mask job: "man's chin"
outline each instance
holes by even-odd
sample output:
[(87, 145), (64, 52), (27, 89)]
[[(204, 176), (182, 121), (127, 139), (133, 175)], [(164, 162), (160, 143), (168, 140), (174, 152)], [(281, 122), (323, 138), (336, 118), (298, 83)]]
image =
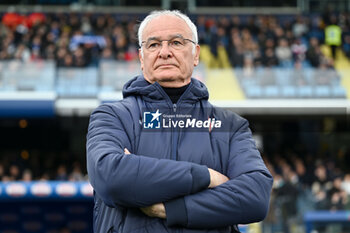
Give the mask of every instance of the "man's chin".
[(158, 79), (158, 81), (157, 81), (161, 86), (166, 87), (174, 88), (181, 87), (188, 84), (189, 83), (185, 81), (187, 80), (172, 78), (161, 78), (163, 79)]
[(178, 74), (167, 72), (160, 72), (160, 73), (156, 75), (155, 79), (159, 81), (157, 82), (173, 82), (177, 80), (182, 79), (178, 77)]

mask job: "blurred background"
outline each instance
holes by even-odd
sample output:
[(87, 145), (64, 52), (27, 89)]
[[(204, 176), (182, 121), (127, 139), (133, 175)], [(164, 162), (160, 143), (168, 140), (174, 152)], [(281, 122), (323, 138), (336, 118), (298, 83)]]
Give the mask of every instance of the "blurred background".
[(178, 9), (188, 14), (197, 26), (201, 48), (200, 64), (195, 70), (194, 76), (204, 82), (209, 89), (210, 99), (215, 105), (232, 110), (248, 119), (258, 146), (267, 165), (274, 177), (274, 182), (269, 213), (264, 222), (240, 226), (241, 232), (269, 233), (350, 232), (350, 128), (349, 124), (350, 102), (350, 0), (287, 0), (283, 1), (261, 0), (202, 0), (4, 0), (0, 0), (0, 232), (6, 233), (29, 232), (71, 233), (92, 232), (92, 218), (93, 198), (86, 171), (85, 145), (89, 115), (100, 103), (122, 99), (121, 91), (124, 83), (141, 72), (138, 60), (138, 45), (136, 35), (139, 22), (153, 9)]

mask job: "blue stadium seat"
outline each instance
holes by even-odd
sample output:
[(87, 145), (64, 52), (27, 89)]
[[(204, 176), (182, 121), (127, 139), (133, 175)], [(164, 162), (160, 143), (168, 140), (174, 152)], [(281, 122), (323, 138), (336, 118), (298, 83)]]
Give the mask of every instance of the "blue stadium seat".
[(279, 97), (279, 90), (278, 86), (272, 85), (268, 86), (267, 85), (264, 89), (264, 97), (270, 98), (274, 98)]
[(324, 98), (331, 97), (331, 91), (329, 86), (323, 85), (317, 85), (319, 86), (315, 86), (315, 97), (320, 98)]
[(111, 86), (103, 86), (100, 88), (100, 92), (113, 92), (114, 90), (115, 89)]
[(288, 69), (277, 69), (275, 70), (276, 78), (276, 82), (277, 84), (282, 86), (290, 84), (290, 71), (292, 70)]
[(38, 84), (37, 86), (36, 84), (35, 90), (38, 91), (48, 91), (53, 89), (51, 88), (47, 85), (42, 85)]
[(297, 97), (297, 88), (295, 86), (291, 85), (285, 85), (287, 86), (282, 86), (281, 89), (281, 93), (282, 97), (287, 98), (293, 98)]
[(306, 97), (304, 98), (309, 98), (313, 97), (313, 90), (312, 86), (308, 85), (304, 86), (301, 86), (296, 88), (297, 90), (297, 96), (302, 98)]
[(339, 85), (340, 86), (333, 86), (331, 89), (331, 93), (332, 97), (337, 98), (346, 98), (346, 91), (343, 87)]
[(249, 98), (258, 98), (262, 97), (262, 89), (261, 87), (256, 85), (257, 86), (251, 86), (245, 90), (246, 92), (246, 96)]
[(89, 87), (88, 85), (84, 91), (84, 93), (88, 96), (93, 96), (97, 95), (97, 87), (95, 86), (89, 85)]
[(4, 86), (2, 89), (2, 90), (7, 91), (15, 91), (18, 89), (14, 86), (9, 86), (11, 85), (7, 86)]
[(256, 80), (252, 78), (244, 78), (241, 80), (241, 84), (244, 89), (249, 88), (252, 86), (256, 85)]
[(305, 80), (308, 85), (313, 85), (311, 84), (315, 83), (314, 76), (315, 69), (311, 68), (307, 68), (303, 69), (303, 72), (305, 76)]

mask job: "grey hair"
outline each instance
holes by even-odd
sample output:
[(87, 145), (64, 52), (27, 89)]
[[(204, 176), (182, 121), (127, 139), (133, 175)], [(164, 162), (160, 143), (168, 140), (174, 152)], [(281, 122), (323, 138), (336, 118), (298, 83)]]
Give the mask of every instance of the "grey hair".
[[(141, 51), (142, 57), (143, 55), (142, 42), (142, 38), (143, 32), (145, 28), (151, 20), (163, 15), (170, 15), (178, 17), (184, 20), (190, 29), (192, 33), (192, 39), (197, 45), (198, 43), (198, 39), (197, 28), (195, 25), (188, 16), (184, 14), (177, 10), (161, 10), (157, 11), (153, 11), (145, 18), (144, 18), (139, 27), (138, 32), (138, 40)], [(193, 45), (193, 54), (195, 51), (195, 45)]]

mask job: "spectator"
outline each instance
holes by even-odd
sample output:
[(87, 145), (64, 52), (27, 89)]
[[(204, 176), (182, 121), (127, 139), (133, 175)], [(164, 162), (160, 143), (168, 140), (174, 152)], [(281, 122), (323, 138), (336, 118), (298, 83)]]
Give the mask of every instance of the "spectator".
[(199, 44), (206, 44), (207, 42), (206, 28), (205, 21), (206, 23), (206, 18), (204, 16), (200, 15), (201, 16), (198, 16), (196, 23), (198, 32), (198, 36)]
[(58, 48), (58, 49), (56, 53), (56, 62), (58, 67), (64, 66), (64, 64), (65, 56), (68, 55), (68, 50), (66, 48), (62, 47)]
[(281, 38), (278, 42), (278, 46), (276, 48), (275, 53), (280, 65), (287, 68), (292, 66), (292, 52), (287, 40), (285, 38)]
[(125, 35), (121, 34), (116, 38), (114, 45), (114, 47), (117, 61), (118, 60), (125, 60), (126, 53), (127, 49), (127, 41)]
[(315, 178), (316, 178), (312, 185), (312, 192), (315, 197), (316, 205), (316, 209), (323, 210), (327, 209), (328, 205), (326, 196), (329, 189), (331, 188), (332, 184), (328, 179), (326, 169), (323, 164), (319, 164), (316, 168), (315, 173)]
[[(76, 49), (73, 53), (73, 66), (76, 67), (84, 67), (89, 63), (86, 59), (87, 56), (83, 46), (80, 46), (76, 48)], [(67, 66), (69, 66), (68, 64)]]
[(311, 37), (309, 41), (309, 48), (307, 49), (306, 56), (307, 59), (313, 67), (317, 67), (320, 65), (322, 54), (318, 39), (315, 37)]
[(336, 58), (336, 51), (339, 46), (341, 46), (342, 40), (342, 30), (337, 24), (337, 19), (335, 15), (332, 15), (330, 19), (330, 24), (326, 26), (325, 31), (325, 43), (329, 46), (331, 47), (331, 52), (333, 60), (337, 59)]
[(4, 167), (2, 163), (0, 163), (0, 180), (1, 182), (5, 174), (4, 169)]
[(79, 162), (75, 162), (73, 165), (73, 169), (70, 175), (69, 176), (69, 180), (72, 181), (80, 181), (84, 180), (84, 177), (81, 170), (81, 166), (80, 166)]
[(108, 59), (109, 61), (114, 60), (114, 55), (112, 49), (108, 47), (107, 47), (103, 49), (101, 55), (101, 60), (107, 61)]
[(16, 165), (14, 164), (10, 166), (9, 171), (9, 179), (12, 181), (16, 181), (20, 180), (21, 176), (19, 167)]
[(347, 196), (341, 186), (342, 182), (342, 181), (341, 177), (337, 177), (333, 180), (333, 184), (327, 194), (327, 198), (330, 203), (329, 202), (329, 207), (326, 209), (334, 210), (332, 211), (339, 210), (344, 210), (344, 208), (347, 203)]
[(278, 65), (279, 63), (277, 57), (276, 57), (274, 49), (271, 47), (267, 47), (265, 51), (262, 58), (263, 64), (264, 66), (269, 67), (274, 67)]
[(67, 169), (65, 165), (61, 164), (57, 169), (56, 180), (59, 180), (64, 181), (68, 180), (68, 178)]
[(231, 32), (231, 39), (229, 47), (229, 52), (228, 52), (230, 59), (232, 65), (236, 67), (241, 67), (243, 66), (244, 54), (243, 44), (238, 31), (234, 29), (232, 29)]
[[(341, 185), (343, 190), (347, 193), (348, 197), (350, 194), (350, 173), (346, 173), (348, 174), (345, 174), (343, 181)], [(0, 166), (0, 172), (1, 171), (1, 167)], [(1, 172), (0, 173), (1, 176)]]
[(53, 60), (54, 62), (56, 55), (55, 56), (56, 48), (55, 44), (51, 43), (47, 45), (44, 50), (43, 54), (43, 58), (47, 60)]
[(255, 75), (255, 69), (254, 65), (253, 60), (251, 57), (247, 56), (244, 58), (243, 75), (246, 78), (253, 78)]
[(33, 39), (31, 45), (32, 57), (34, 57), (33, 54), (37, 54), (35, 56), (35, 58), (39, 59), (41, 56), (41, 52), (43, 48), (42, 47), (42, 40), (40, 36), (38, 35), (36, 35)]
[(18, 45), (16, 51), (14, 55), (14, 59), (20, 60), (21, 61), (26, 62), (30, 60), (31, 55), (30, 51), (25, 44), (22, 43)]
[(93, 33), (93, 31), (91, 23), (88, 17), (89, 16), (83, 16), (81, 21), (82, 21), (80, 29), (83, 33), (83, 34), (88, 35), (94, 34)]
[(303, 183), (307, 183), (305, 182), (306, 178), (306, 168), (303, 161), (300, 158), (296, 157), (293, 161), (293, 165), (295, 169), (296, 175), (297, 175), (300, 182)]
[(350, 34), (348, 34), (344, 36), (344, 40), (343, 49), (345, 54), (349, 59), (350, 57)]
[(72, 67), (74, 66), (74, 62), (73, 57), (70, 53), (68, 53), (64, 55), (63, 62), (62, 66), (65, 67)]
[(295, 39), (291, 47), (293, 55), (294, 61), (299, 61), (301, 62), (305, 60), (305, 54), (307, 50), (306, 45), (302, 43), (301, 39), (300, 38), (296, 38), (298, 39)]
[(26, 169), (23, 171), (22, 180), (23, 181), (27, 182), (32, 181), (32, 172), (28, 169)]
[(15, 54), (16, 46), (15, 48), (13, 33), (12, 34), (11, 32), (7, 34), (6, 37), (2, 40), (0, 52), (0, 60), (5, 60), (13, 58), (14, 52)]
[(283, 178), (284, 182), (282, 186), (277, 190), (276, 190), (278, 198), (280, 198), (282, 203), (282, 210), (283, 228), (285, 233), (291, 232), (292, 226), (295, 225), (297, 213), (297, 209), (298, 185), (298, 178), (294, 171), (291, 170), (289, 166), (285, 167), (287, 168), (283, 173)]
[(304, 17), (299, 15), (298, 17), (297, 15), (296, 21), (293, 25), (293, 33), (295, 37), (296, 38), (300, 38), (304, 36), (307, 33), (308, 29), (307, 23), (305, 21), (307, 20)]

